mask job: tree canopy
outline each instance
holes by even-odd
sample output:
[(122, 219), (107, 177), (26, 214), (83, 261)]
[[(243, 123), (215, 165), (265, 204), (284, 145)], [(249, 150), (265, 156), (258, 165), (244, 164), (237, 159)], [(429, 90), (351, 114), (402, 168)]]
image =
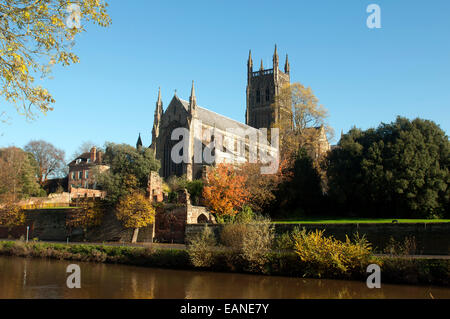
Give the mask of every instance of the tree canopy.
[(107, 200), (115, 204), (119, 199), (135, 190), (146, 191), (148, 182), (148, 177), (151, 171), (157, 171), (160, 167), (159, 161), (155, 159), (153, 152), (147, 148), (136, 149), (136, 148), (126, 144), (122, 144), (106, 143), (105, 149), (105, 153), (103, 158), (104, 164), (109, 165), (110, 169), (102, 173), (96, 173), (98, 182), (100, 187), (107, 192)]
[(56, 177), (68, 174), (67, 173), (67, 166), (65, 162), (65, 154), (64, 150), (57, 148), (52, 144), (42, 140), (32, 140), (23, 148), (28, 152), (33, 155), (38, 167), (38, 171), (37, 174), (39, 183), (43, 186), (50, 177)]
[(441, 217), (445, 214), (449, 214), (448, 210), (450, 191), (449, 187), (450, 175), (449, 169), (450, 159), (450, 143), (444, 131), (434, 122), (417, 118), (412, 121), (398, 116), (395, 122), (381, 125), (375, 129), (362, 130), (354, 128), (342, 137), (338, 147), (331, 152), (328, 159), (328, 173), (330, 196), (346, 210), (361, 215), (404, 217)]
[(326, 108), (320, 104), (318, 99), (314, 94), (311, 88), (307, 87), (297, 82), (298, 83), (287, 84), (282, 87), (279, 94), (275, 98), (273, 106), (289, 106), (292, 110), (292, 119), (282, 118), (281, 122), (276, 125), (280, 130), (280, 143), (281, 153), (296, 156), (299, 149), (302, 147), (309, 149), (314, 148), (318, 142), (318, 130), (314, 129), (323, 126), (329, 140), (333, 137), (333, 130), (327, 122), (328, 112)]
[(37, 179), (38, 171), (38, 167), (32, 154), (26, 152), (19, 148), (13, 147), (9, 147), (0, 149), (0, 202), (15, 202), (23, 198), (33, 196), (40, 196), (45, 195), (45, 191), (40, 186)]
[(78, 56), (72, 52), (75, 36), (84, 31), (87, 21), (104, 27), (110, 25), (110, 18), (106, 11), (107, 5), (104, 1), (94, 0), (0, 0), (0, 96), (15, 106), (20, 113), (32, 118), (35, 114), (34, 109), (44, 113), (53, 109), (51, 105), (55, 101), (48, 90), (36, 83), (35, 79), (45, 77), (51, 70), (52, 66), (59, 64), (66, 66), (79, 61)]
[(206, 184), (203, 189), (203, 196), (206, 206), (210, 208), (212, 212), (219, 216), (235, 216), (238, 212), (247, 201), (249, 194), (245, 186), (245, 176), (238, 174), (235, 168), (230, 164), (221, 163), (215, 167), (211, 167), (208, 172), (206, 178)]

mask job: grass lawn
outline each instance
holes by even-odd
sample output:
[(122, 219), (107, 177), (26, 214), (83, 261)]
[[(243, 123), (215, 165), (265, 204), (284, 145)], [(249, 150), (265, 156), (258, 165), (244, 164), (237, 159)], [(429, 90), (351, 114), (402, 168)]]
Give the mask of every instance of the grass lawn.
[[(313, 224), (317, 223), (322, 224), (334, 224), (357, 223), (391, 223), (394, 219), (378, 218), (371, 219), (369, 218), (350, 218), (328, 217), (304, 218), (287, 219), (279, 220), (274, 220), (273, 223), (278, 224), (294, 224), (298, 223), (305, 224)], [(446, 223), (450, 222), (450, 219), (396, 219), (400, 223), (431, 223), (444, 222)]]

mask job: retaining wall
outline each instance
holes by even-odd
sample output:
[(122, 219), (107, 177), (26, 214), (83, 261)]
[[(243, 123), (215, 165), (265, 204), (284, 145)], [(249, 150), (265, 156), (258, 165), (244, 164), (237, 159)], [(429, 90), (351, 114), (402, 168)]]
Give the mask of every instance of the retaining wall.
[[(351, 238), (357, 231), (361, 236), (364, 235), (377, 251), (382, 251), (387, 245), (391, 237), (398, 241), (402, 241), (407, 237), (415, 236), (417, 247), (416, 254), (443, 255), (450, 255), (450, 223), (407, 223), (385, 224), (358, 224), (275, 224), (275, 232), (279, 234), (290, 231), (295, 227), (305, 228), (307, 230), (325, 230), (325, 235), (331, 235), (340, 240), (345, 240), (346, 234)], [(202, 231), (204, 224), (193, 224), (191, 225), (186, 225), (185, 233), (187, 237), (193, 235)], [(214, 233), (219, 234), (220, 225), (208, 225), (208, 227), (213, 227)]]

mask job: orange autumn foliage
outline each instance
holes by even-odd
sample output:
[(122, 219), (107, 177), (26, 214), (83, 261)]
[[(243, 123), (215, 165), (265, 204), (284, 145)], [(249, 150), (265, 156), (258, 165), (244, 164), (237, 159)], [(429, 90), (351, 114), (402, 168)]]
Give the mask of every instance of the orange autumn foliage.
[(245, 186), (246, 180), (245, 176), (238, 174), (232, 165), (221, 163), (215, 167), (211, 168), (207, 174), (206, 179), (206, 184), (203, 190), (203, 196), (206, 206), (210, 208), (212, 212), (220, 216), (229, 215), (235, 215), (245, 202), (247, 201), (249, 194)]

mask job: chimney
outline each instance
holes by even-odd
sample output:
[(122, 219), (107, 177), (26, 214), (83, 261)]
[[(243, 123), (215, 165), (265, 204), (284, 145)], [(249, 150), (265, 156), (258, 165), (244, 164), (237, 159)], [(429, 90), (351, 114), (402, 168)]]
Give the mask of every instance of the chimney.
[(96, 152), (96, 148), (95, 146), (91, 148), (90, 153), (90, 157), (92, 163), (93, 161), (93, 164), (96, 160), (97, 150)]
[(100, 150), (97, 152), (98, 158), (97, 159), (99, 164), (102, 164), (102, 153)]

